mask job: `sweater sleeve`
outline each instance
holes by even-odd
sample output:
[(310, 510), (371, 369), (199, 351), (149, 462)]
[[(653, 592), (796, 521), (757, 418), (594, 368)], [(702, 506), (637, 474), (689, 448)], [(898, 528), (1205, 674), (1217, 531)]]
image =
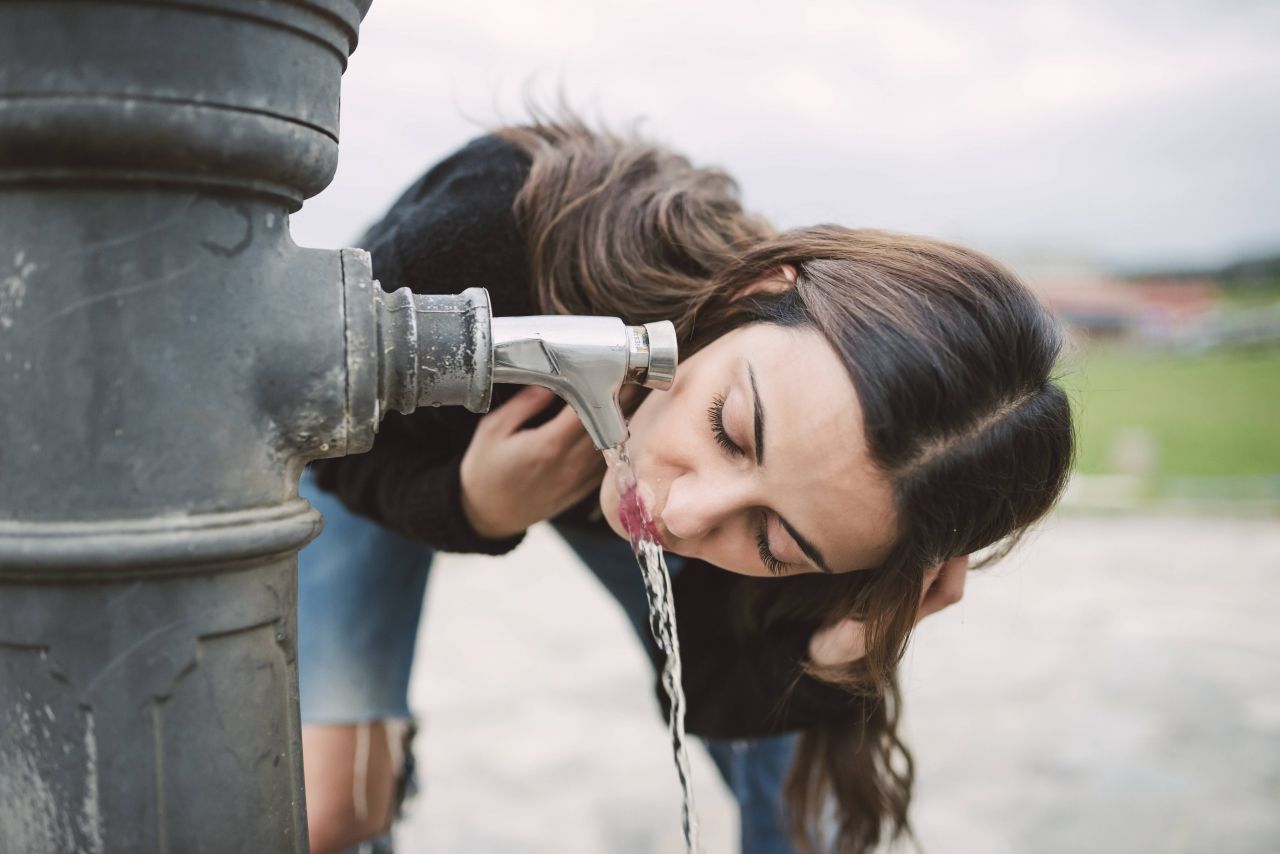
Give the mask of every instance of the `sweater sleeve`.
[[(784, 584), (786, 579), (750, 579), (692, 560), (673, 580), (679, 642), (682, 654), (682, 681), (687, 700), (686, 727), (691, 734), (718, 739), (763, 737), (806, 728), (815, 724), (845, 717), (857, 708), (857, 698), (841, 688), (820, 681), (802, 672), (813, 627), (792, 623), (779, 625), (764, 633), (746, 633), (735, 630), (729, 607), (737, 584)], [(659, 684), (658, 695), (665, 711), (669, 712), (669, 705)]]
[[(527, 175), (528, 161), (516, 148), (491, 136), (476, 140), (429, 170), (402, 195), (392, 208), (360, 241), (372, 256), (374, 274), (386, 292), (407, 286), (417, 293), (456, 293), (473, 286), (487, 287), (496, 315), (520, 315), (532, 311), (523, 239), (512, 211), (514, 200)], [(460, 408), (423, 408), (409, 415), (387, 414), (369, 453), (312, 463), (319, 488), (335, 493), (349, 509), (403, 535), (443, 550), (501, 554), (515, 547), (524, 535), (494, 541), (478, 536), (467, 520), (461, 503), (460, 464), (479, 417)], [(494, 406), (502, 404), (515, 390), (495, 387)]]
[(361, 464), (332, 464), (338, 460), (327, 460), (313, 465), (319, 488), (337, 494), (352, 513), (369, 518), (402, 535), (428, 544), (442, 551), (466, 552), (498, 555), (510, 551), (523, 540), (523, 533), (504, 539), (487, 539), (474, 531), (462, 508), (460, 474), (462, 452), (445, 443), (434, 446), (437, 452), (433, 453), (400, 424), (406, 417), (394, 412), (388, 416), (371, 450), (358, 458)]

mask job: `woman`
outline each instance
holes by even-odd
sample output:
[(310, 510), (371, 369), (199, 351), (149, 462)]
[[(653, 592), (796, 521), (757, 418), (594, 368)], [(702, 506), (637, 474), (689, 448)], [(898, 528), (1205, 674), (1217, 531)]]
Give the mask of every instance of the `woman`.
[[(384, 288), (450, 293), (475, 284), (489, 287), (497, 315), (552, 313), (617, 315), (632, 323), (671, 318), (680, 333), (682, 364), (673, 389), (640, 400), (631, 419), (631, 451), (646, 502), (668, 551), (680, 557), (675, 585), (690, 732), (713, 739), (712, 752), (743, 807), (745, 850), (786, 850), (775, 829), (775, 795), (787, 766), (786, 801), (794, 847), (860, 851), (907, 831), (912, 759), (896, 733), (899, 702), (894, 670), (917, 619), (958, 599), (970, 553), (993, 546), (1002, 551), (1051, 507), (1064, 484), (1073, 448), (1069, 404), (1051, 376), (1060, 346), (1056, 326), (1013, 275), (976, 252), (923, 238), (826, 226), (781, 233), (743, 212), (732, 180), (649, 143), (600, 133), (572, 120), (505, 128), (466, 147), (425, 174), (365, 237)], [(431, 548), (499, 554), (515, 546), (529, 524), (548, 518), (627, 607), (639, 582), (621, 537), (616, 489), (571, 411), (546, 416), (548, 394), (507, 388), (483, 420), (457, 409), (388, 417), (370, 454), (317, 464), (314, 477), (331, 531), (303, 555), (300, 571), (300, 656), (310, 825), (316, 850), (333, 850), (386, 826), (394, 798), (412, 642)], [(722, 740), (734, 740), (765, 783), (736, 786)], [(627, 611), (642, 632), (643, 614)]]

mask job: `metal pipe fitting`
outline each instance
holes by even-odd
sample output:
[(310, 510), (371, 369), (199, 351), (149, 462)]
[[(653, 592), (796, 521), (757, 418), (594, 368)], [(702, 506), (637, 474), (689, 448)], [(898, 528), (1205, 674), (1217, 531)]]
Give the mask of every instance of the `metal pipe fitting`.
[(483, 288), (471, 288), (458, 295), (420, 295), (402, 288), (392, 293), (381, 293), (378, 299), (381, 365), (380, 384), (385, 407), (407, 414), (422, 406), (459, 405), (480, 414), (489, 410), (493, 378), (492, 335), (489, 296)]
[[(375, 282), (377, 334), (359, 334), (358, 339), (377, 338), (378, 406), (407, 414), (421, 406), (459, 405), (478, 413), (489, 411), (492, 383), (539, 385), (555, 392), (574, 408), (599, 450), (615, 447), (626, 440), (628, 432), (617, 394), (625, 383), (660, 389), (671, 387), (679, 360), (675, 328), (668, 320), (630, 327), (614, 317), (546, 316), (492, 318), (488, 291), (475, 287), (453, 296), (421, 295), (404, 288), (390, 294), (379, 291)], [(353, 323), (352, 305), (368, 298), (353, 294), (352, 277), (347, 278), (348, 327)], [(348, 346), (348, 354), (360, 348)]]

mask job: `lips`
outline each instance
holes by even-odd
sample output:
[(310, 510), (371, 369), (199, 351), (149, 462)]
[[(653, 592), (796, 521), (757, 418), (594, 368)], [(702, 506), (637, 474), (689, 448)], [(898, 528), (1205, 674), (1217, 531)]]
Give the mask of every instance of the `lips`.
[(653, 490), (647, 481), (639, 481), (637, 488), (638, 496), (645, 516), (649, 521), (653, 538), (665, 549), (670, 549), (670, 535), (663, 524), (656, 518), (652, 509), (658, 504)]
[(632, 486), (619, 494), (619, 520), (633, 543), (645, 540), (655, 542), (664, 549), (668, 547), (658, 526), (650, 515), (644, 493), (648, 492), (643, 486), (639, 487)]

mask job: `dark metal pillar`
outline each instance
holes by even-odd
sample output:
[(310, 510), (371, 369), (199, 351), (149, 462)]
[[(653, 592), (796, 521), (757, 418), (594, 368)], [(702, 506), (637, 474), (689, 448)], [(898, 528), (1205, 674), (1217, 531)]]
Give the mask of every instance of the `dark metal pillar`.
[(295, 553), (318, 532), (320, 519), (295, 491), (306, 460), (367, 449), (396, 371), (380, 362), (378, 314), (386, 311), (362, 253), (299, 249), (290, 239), (287, 215), (328, 184), (337, 165), (339, 82), (369, 0), (186, 0), (177, 2), (0, 0), (0, 852), (299, 852), (307, 850), (295, 660)]

